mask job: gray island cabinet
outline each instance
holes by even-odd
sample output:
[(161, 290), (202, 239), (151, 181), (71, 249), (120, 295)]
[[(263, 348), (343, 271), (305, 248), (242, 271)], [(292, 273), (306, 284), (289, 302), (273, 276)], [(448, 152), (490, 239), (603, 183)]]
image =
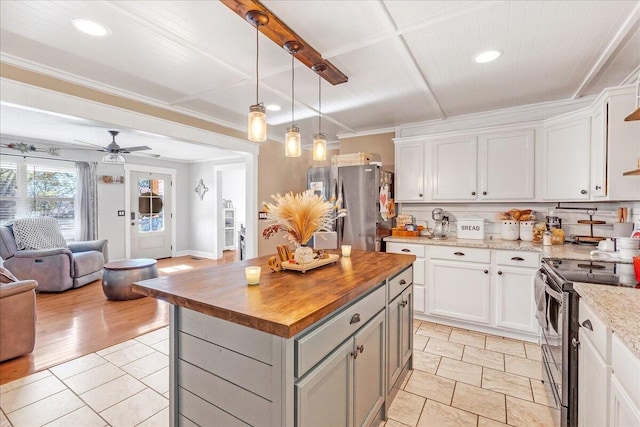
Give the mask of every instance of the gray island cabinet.
[[(134, 283), (134, 291), (170, 302), (170, 409), (171, 425), (196, 426), (367, 426), (386, 418), (386, 412), (404, 377), (412, 365), (413, 255), (360, 251), (353, 251), (351, 257), (342, 257), (336, 263), (302, 273), (294, 271), (271, 272), (267, 267), (268, 256)], [(262, 266), (260, 285), (246, 286), (244, 268), (251, 265)]]

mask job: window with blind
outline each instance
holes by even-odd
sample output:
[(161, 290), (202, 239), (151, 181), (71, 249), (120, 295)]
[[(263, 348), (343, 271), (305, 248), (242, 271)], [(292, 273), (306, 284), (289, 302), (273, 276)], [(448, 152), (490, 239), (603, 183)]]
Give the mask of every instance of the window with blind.
[(4, 224), (12, 219), (39, 216), (50, 216), (57, 219), (62, 233), (66, 240), (71, 242), (75, 237), (75, 213), (76, 171), (75, 164), (66, 162), (44, 161), (33, 159), (6, 160), (8, 156), (4, 156), (0, 164), (0, 224)]

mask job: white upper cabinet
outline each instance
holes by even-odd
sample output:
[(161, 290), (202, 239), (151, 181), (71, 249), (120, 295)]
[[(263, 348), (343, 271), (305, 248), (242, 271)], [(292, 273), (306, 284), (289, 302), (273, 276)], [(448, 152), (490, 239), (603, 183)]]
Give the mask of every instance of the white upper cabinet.
[(607, 193), (607, 170), (606, 166), (607, 162), (607, 130), (608, 102), (606, 101), (597, 106), (592, 114), (591, 123), (591, 187), (590, 189), (591, 197), (595, 199), (606, 197)]
[(425, 145), (423, 141), (418, 142), (402, 143), (396, 143), (395, 148), (395, 200), (398, 202), (422, 202), (427, 200), (427, 196), (425, 192)]
[(590, 196), (589, 188), (590, 172), (591, 129), (590, 124), (590, 117), (583, 117), (564, 120), (560, 119), (553, 121), (550, 125), (545, 124), (543, 131), (542, 164), (543, 200), (569, 201), (574, 200), (588, 200)]
[(478, 197), (483, 200), (533, 200), (535, 196), (535, 146), (534, 131), (529, 129), (519, 131), (505, 132), (499, 132), (478, 136), (478, 158), (479, 176)]
[(635, 110), (635, 93), (632, 87), (610, 89), (604, 92), (601, 98), (597, 101), (592, 114), (591, 178), (591, 197), (595, 200), (637, 200), (640, 196), (640, 181), (637, 176), (623, 176), (624, 172), (637, 169), (637, 162), (640, 155), (640, 121), (633, 121), (625, 122), (624, 119), (630, 112)]
[(464, 201), (477, 199), (477, 140), (475, 135), (432, 141), (433, 189), (433, 200)]

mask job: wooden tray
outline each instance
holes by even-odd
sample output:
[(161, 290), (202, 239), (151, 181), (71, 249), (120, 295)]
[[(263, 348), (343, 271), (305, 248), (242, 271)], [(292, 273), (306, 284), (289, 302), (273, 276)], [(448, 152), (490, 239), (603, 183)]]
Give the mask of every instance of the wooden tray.
[(292, 270), (299, 271), (303, 273), (309, 270), (332, 263), (336, 262), (341, 257), (337, 254), (329, 254), (329, 258), (318, 259), (310, 263), (304, 264), (296, 264), (289, 261), (285, 261), (281, 263), (281, 265), (283, 270)]

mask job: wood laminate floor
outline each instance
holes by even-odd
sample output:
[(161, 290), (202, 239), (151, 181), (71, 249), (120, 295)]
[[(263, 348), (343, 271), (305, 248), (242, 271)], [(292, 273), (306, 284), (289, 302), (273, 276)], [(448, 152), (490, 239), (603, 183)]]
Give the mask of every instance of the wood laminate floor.
[[(31, 354), (0, 363), (0, 385), (11, 381), (117, 344), (168, 325), (169, 304), (149, 297), (126, 301), (109, 301), (105, 297), (99, 280), (80, 288), (53, 294), (37, 294), (36, 303), (37, 316), (35, 349)], [(237, 251), (225, 251), (223, 260), (214, 260), (188, 256), (158, 260), (159, 275), (178, 274), (182, 271), (206, 267), (236, 261)]]

